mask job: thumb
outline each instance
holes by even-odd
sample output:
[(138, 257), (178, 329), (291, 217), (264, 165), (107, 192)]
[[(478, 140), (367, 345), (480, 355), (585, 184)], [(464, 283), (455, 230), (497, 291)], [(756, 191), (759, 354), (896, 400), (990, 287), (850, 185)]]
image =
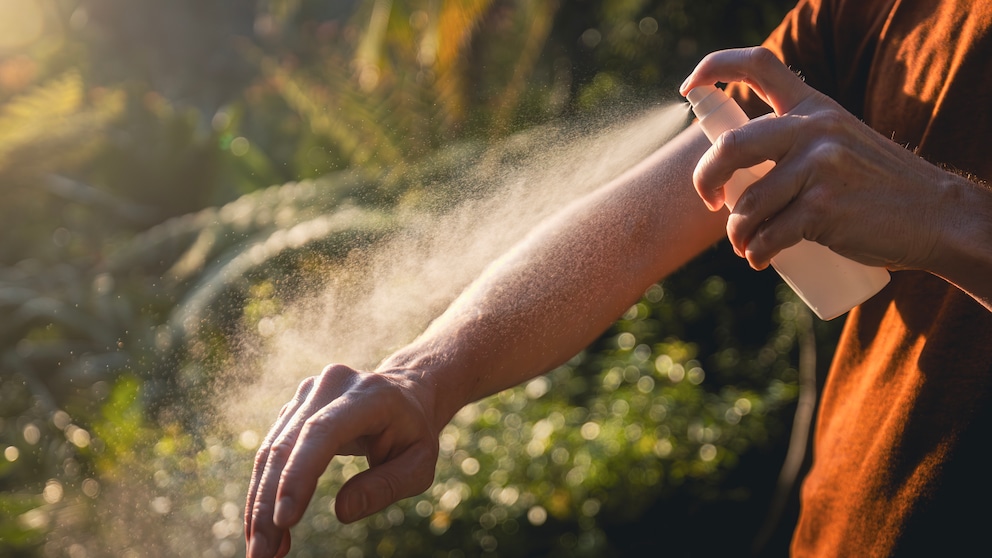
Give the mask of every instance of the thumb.
[(718, 82), (743, 82), (753, 90), (780, 115), (787, 113), (815, 92), (787, 67), (769, 50), (762, 47), (718, 51), (707, 55), (696, 67), (679, 88), (681, 95), (700, 85), (711, 85)]
[(350, 523), (384, 509), (398, 500), (419, 494), (427, 490), (433, 484), (437, 454), (425, 444), (412, 446), (397, 456), (352, 477), (339, 490), (335, 503), (335, 512), (339, 520), (345, 523)]

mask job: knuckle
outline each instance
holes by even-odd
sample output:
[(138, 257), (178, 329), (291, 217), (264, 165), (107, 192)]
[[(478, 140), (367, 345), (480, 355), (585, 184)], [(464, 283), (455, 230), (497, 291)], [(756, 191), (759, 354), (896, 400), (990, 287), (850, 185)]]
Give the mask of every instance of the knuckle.
[(756, 68), (765, 68), (771, 65), (779, 65), (782, 63), (779, 59), (772, 51), (767, 48), (762, 46), (751, 48), (750, 55), (752, 63)]
[(744, 132), (736, 128), (732, 128), (720, 134), (714, 143), (713, 147), (717, 157), (724, 156), (735, 153), (739, 150), (744, 140), (741, 136)]
[(257, 528), (266, 525), (268, 519), (273, 517), (274, 511), (274, 505), (264, 500), (257, 499), (252, 505), (250, 509), (251, 517), (254, 518), (252, 522)]
[(310, 376), (303, 380), (298, 388), (297, 393), (306, 396), (313, 387), (316, 381), (314, 377)]
[(255, 495), (250, 491), (245, 503), (242, 516), (245, 534), (250, 535), (251, 531), (251, 527), (253, 523), (255, 503)]
[(831, 173), (845, 163), (847, 159), (846, 150), (839, 144), (833, 141), (827, 140), (819, 142), (813, 149), (811, 155), (811, 159), (819, 170), (824, 173)]
[(718, 51), (716, 52), (711, 52), (705, 55), (700, 61), (699, 66), (708, 66), (714, 63), (714, 61), (722, 54)]
[(748, 187), (739, 197), (734, 207), (734, 212), (739, 220), (745, 216), (750, 215), (756, 212), (760, 208), (764, 190), (763, 188)]
[(290, 412), (308, 398), (314, 387), (315, 383), (315, 378), (311, 376), (303, 380), (298, 387), (292, 400), (284, 405), (280, 411), (279, 416), (282, 417), (285, 413)]
[(847, 127), (847, 120), (844, 114), (836, 110), (822, 110), (813, 114), (810, 118), (821, 134), (829, 136), (837, 136)]
[(766, 245), (772, 240), (774, 236), (773, 232), (772, 227), (766, 225), (761, 227), (756, 231), (754, 235), (754, 239), (757, 243), (756, 248)]
[(809, 223), (820, 223), (829, 218), (833, 205), (831, 197), (825, 188), (811, 188), (807, 192), (804, 198), (804, 209), (806, 216), (805, 221)]
[(336, 377), (343, 374), (349, 374), (352, 370), (348, 367), (341, 364), (332, 363), (323, 368), (320, 375), (320, 379), (323, 381), (329, 378)]
[(314, 437), (318, 439), (324, 439), (330, 432), (329, 422), (326, 418), (326, 411), (322, 410), (313, 414), (304, 421), (302, 428), (300, 438), (307, 439)]
[(772, 255), (772, 251), (782, 248), (782, 233), (775, 227), (767, 224), (758, 228), (748, 245), (748, 249), (754, 261), (762, 261), (767, 259)]
[(735, 245), (741, 245), (746, 238), (746, 225), (744, 217), (743, 217), (735, 212), (731, 214), (728, 219), (726, 228), (729, 240)]
[(352, 383), (357, 372), (351, 368), (347, 366), (339, 364), (330, 364), (323, 369), (318, 377), (314, 379), (314, 389), (317, 393), (316, 397), (326, 397), (331, 393), (336, 393)]
[(288, 460), (296, 445), (296, 439), (284, 435), (277, 438), (270, 448), (269, 451), (269, 458), (267, 461), (278, 463), (284, 463)]
[(274, 441), (282, 435), (285, 429), (285, 420), (279, 420), (281, 421), (273, 426), (262, 441), (258, 450), (256, 453), (256, 459), (263, 458), (261, 456), (269, 452)]
[(271, 451), (270, 446), (266, 445), (259, 449), (254, 458), (253, 463), (254, 471), (257, 473), (261, 472), (264, 468), (268, 460)]
[(374, 373), (365, 373), (358, 376), (356, 380), (355, 390), (366, 393), (374, 393), (376, 398), (388, 405), (393, 405), (400, 402), (403, 397), (402, 391), (397, 383), (392, 379), (382, 374)]

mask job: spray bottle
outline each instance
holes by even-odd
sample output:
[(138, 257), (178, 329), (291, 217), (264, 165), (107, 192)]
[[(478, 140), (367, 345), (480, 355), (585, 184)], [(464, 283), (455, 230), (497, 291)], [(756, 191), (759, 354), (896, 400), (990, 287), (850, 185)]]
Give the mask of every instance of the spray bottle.
[[(890, 278), (888, 271), (883, 268), (867, 266), (844, 257), (816, 242), (802, 240), (797, 244), (781, 251), (771, 259), (771, 265), (808, 306), (823, 320), (832, 320), (872, 297), (888, 283)], [(710, 85), (693, 88), (686, 96), (706, 136), (712, 142), (726, 130), (738, 128), (749, 120), (739, 105), (718, 88)], [(750, 168), (737, 170), (724, 187), (726, 205), (731, 211), (741, 195), (752, 183), (760, 178), (774, 166), (774, 161), (766, 161)]]

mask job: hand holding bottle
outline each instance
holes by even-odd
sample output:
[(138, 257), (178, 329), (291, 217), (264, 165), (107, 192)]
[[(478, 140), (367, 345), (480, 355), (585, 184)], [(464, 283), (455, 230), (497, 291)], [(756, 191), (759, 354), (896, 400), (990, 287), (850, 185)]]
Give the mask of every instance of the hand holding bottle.
[[(841, 256), (824, 245), (804, 239), (771, 257), (771, 264), (798, 295), (821, 319), (829, 320), (839, 316), (873, 296), (889, 282), (889, 274), (884, 268), (867, 266)], [(716, 143), (724, 133), (741, 127), (748, 123), (748, 118), (741, 108), (721, 90), (710, 84), (692, 88), (686, 95), (704, 133), (710, 141)], [(774, 162), (766, 160), (752, 167), (737, 169), (722, 187), (723, 198), (726, 206), (732, 211), (745, 190), (774, 167)]]
[(969, 221), (967, 200), (974, 199), (978, 208), (983, 206), (982, 190), (970, 181), (932, 165), (904, 147), (875, 132), (828, 97), (809, 87), (765, 48), (720, 51), (707, 56), (680, 87), (683, 95), (695, 87), (721, 82), (743, 81), (775, 110), (777, 117), (753, 120), (720, 135), (698, 163), (692, 179), (699, 194), (711, 209), (719, 209), (725, 201), (724, 183), (737, 171), (770, 160), (776, 165), (744, 192), (734, 207), (726, 228), (734, 249), (756, 269), (765, 269), (776, 254), (804, 239), (824, 245), (836, 252), (860, 263), (892, 269), (925, 269), (959, 284), (968, 283), (965, 246), (971, 233), (962, 227)]

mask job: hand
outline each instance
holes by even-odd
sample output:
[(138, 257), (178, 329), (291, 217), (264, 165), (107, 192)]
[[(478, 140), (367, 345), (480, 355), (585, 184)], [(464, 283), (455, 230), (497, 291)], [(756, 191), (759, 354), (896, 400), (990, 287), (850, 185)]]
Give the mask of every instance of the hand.
[(285, 556), (290, 546), (289, 529), (300, 520), (314, 492), (319, 477), (335, 455), (365, 455), (371, 467), (347, 481), (336, 497), (335, 510), (340, 521), (351, 522), (381, 510), (400, 499), (421, 493), (432, 485), (438, 453), (438, 428), (433, 419), (433, 393), (413, 372), (397, 370), (372, 373), (356, 371), (345, 366), (335, 365), (326, 368), (319, 377), (306, 379), (300, 386), (293, 400), (286, 404), (256, 455), (245, 511), (245, 528), (249, 558)]
[(699, 161), (692, 178), (698, 193), (713, 211), (724, 205), (722, 187), (735, 170), (773, 159), (777, 165), (741, 196), (727, 222), (727, 232), (734, 249), (756, 269), (764, 269), (775, 254), (803, 239), (818, 242), (845, 256), (866, 264), (896, 269), (909, 268), (932, 269), (941, 225), (954, 217), (949, 174), (869, 128), (829, 98), (806, 85), (767, 49), (754, 48), (716, 52), (703, 59), (679, 90), (684, 93), (697, 85), (736, 81), (744, 82), (773, 108), (778, 117), (756, 120), (722, 135)]

